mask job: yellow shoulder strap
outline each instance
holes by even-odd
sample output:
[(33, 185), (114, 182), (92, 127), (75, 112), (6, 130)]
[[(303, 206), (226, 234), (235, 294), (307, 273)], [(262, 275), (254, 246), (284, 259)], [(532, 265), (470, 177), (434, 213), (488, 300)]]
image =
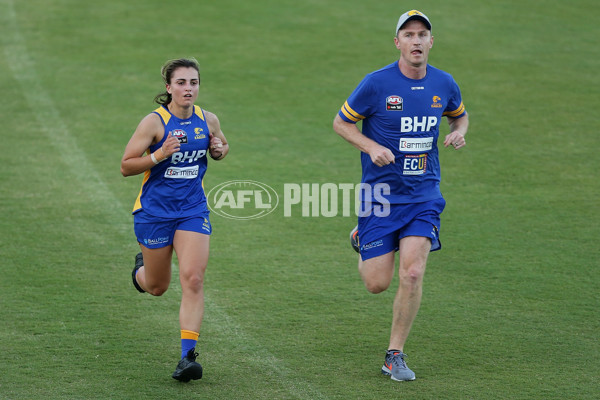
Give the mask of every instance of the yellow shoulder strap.
[(153, 111), (160, 115), (164, 122), (165, 126), (167, 125), (171, 117), (171, 114), (162, 106)]
[(199, 106), (194, 105), (195, 113), (196, 115), (204, 121), (205, 121), (205, 119), (203, 111)]

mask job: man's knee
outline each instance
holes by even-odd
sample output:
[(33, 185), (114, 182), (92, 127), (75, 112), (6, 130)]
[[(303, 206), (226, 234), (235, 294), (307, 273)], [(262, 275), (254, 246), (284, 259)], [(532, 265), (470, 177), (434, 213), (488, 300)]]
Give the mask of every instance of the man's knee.
[(363, 281), (367, 290), (372, 294), (376, 294), (380, 293), (384, 291), (389, 287), (390, 283), (391, 282), (385, 282), (381, 281), (371, 280), (370, 281), (363, 278)]
[(387, 256), (375, 259), (371, 259), (366, 261), (360, 261), (358, 266), (359, 272), (367, 290), (371, 293), (376, 294), (385, 291), (390, 285), (393, 278), (394, 270), (394, 266), (393, 264), (394, 260), (393, 255), (391, 257)]
[(399, 277), (401, 284), (410, 285), (416, 285), (420, 284), (423, 280), (425, 269), (425, 265), (420, 263), (416, 263), (405, 268), (401, 268), (399, 273)]

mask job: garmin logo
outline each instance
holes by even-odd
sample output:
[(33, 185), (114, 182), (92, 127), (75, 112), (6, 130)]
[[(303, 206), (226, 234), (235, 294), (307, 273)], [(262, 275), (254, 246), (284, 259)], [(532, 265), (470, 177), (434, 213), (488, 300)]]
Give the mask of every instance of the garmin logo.
[(422, 152), (431, 150), (433, 146), (433, 137), (428, 137), (426, 138), (401, 138), (400, 143), (399, 150), (402, 152)]

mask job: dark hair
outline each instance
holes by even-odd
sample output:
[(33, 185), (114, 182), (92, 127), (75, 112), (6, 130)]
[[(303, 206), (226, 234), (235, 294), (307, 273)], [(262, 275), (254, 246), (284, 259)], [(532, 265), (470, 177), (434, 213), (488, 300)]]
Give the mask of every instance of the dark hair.
[[(194, 68), (198, 73), (200, 80), (199, 66), (198, 62), (193, 58), (183, 58), (177, 59), (170, 60), (165, 63), (161, 69), (161, 73), (163, 80), (165, 84), (171, 84), (171, 79), (173, 72), (177, 69), (182, 67), (187, 68)], [(171, 94), (166, 91), (165, 92), (158, 94), (154, 99), (155, 102), (161, 105), (166, 106), (171, 102), (172, 98)]]

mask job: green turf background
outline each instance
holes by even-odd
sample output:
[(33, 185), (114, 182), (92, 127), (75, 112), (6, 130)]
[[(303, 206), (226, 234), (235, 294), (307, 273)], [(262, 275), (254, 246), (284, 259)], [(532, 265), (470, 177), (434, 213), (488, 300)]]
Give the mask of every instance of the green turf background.
[[(596, 0), (543, 1), (319, 1), (231, 0), (209, 1), (108, 0), (100, 2), (69, 0), (0, 0), (1, 173), (0, 185), (0, 399), (382, 399), (594, 399), (600, 391), (599, 305), (600, 301), (598, 109), (600, 103), (599, 7)], [(142, 177), (123, 178), (118, 171), (123, 149), (139, 120), (153, 108), (152, 98), (161, 90), (160, 67), (166, 59), (192, 55), (200, 61), (202, 83), (198, 104), (218, 115), (232, 148), (225, 162), (211, 163), (204, 183), (208, 189), (228, 180), (249, 179), (267, 183), (281, 195), (285, 183), (351, 183), (360, 180), (358, 153), (331, 130), (331, 120), (362, 76), (397, 59), (392, 32), (400, 13), (417, 7), (431, 18), (435, 40), (429, 63), (452, 73), (460, 86), (471, 122), (466, 149), (441, 151), (444, 194), (448, 202), (441, 227), (444, 250), (430, 256), (422, 306), (405, 350), (417, 381), (398, 384), (378, 374), (388, 338), (394, 289), (376, 296), (366, 293), (356, 271), (356, 254), (349, 248), (347, 236), (356, 221), (351, 217), (300, 217), (298, 209), (287, 219), (281, 208), (261, 220), (237, 221), (214, 216), (210, 263), (206, 279), (207, 308), (199, 346), (206, 377), (185, 386), (169, 378), (179, 355), (177, 314), (180, 292), (175, 275), (171, 289), (160, 299), (136, 294), (129, 277), (137, 247), (132, 230), (131, 207)]]

